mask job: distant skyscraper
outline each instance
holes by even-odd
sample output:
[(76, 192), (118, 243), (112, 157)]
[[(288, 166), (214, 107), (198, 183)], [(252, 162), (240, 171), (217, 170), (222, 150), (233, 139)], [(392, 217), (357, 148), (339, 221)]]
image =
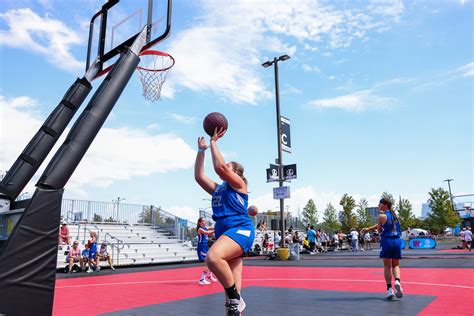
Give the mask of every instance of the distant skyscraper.
[(371, 217), (373, 218), (374, 222), (377, 222), (379, 214), (378, 207), (368, 207), (367, 209)]

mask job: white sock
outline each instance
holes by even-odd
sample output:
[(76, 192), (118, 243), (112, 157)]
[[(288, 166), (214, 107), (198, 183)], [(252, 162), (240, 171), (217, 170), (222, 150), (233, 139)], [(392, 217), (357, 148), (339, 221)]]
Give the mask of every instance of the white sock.
[(204, 271), (203, 271), (201, 275), (201, 280), (205, 279), (207, 273)]

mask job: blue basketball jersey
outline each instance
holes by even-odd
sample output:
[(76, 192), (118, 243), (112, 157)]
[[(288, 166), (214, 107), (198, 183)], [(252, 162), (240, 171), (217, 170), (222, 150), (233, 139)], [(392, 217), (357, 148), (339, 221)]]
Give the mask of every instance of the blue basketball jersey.
[(222, 184), (217, 187), (215, 191), (212, 195), (213, 220), (230, 216), (241, 215), (248, 217), (248, 195), (235, 191), (227, 182), (223, 182)]
[(397, 217), (393, 218), (392, 219), (392, 215), (390, 211), (386, 211), (385, 214), (387, 216), (387, 220), (382, 226), (382, 231), (381, 236), (382, 238), (386, 237), (390, 237), (401, 236), (401, 233), (400, 224)]
[[(207, 246), (208, 242), (208, 235), (204, 234), (200, 234), (198, 231), (198, 243), (201, 244), (206, 244)], [(208, 231), (207, 227), (200, 226), (199, 228), (204, 230), (207, 231)]]

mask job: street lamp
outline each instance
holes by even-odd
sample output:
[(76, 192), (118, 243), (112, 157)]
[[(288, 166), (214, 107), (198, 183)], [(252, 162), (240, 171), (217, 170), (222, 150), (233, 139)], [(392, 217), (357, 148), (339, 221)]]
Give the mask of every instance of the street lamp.
[[(281, 136), (281, 124), (280, 107), (279, 92), (278, 69), (278, 61), (285, 61), (291, 58), (287, 55), (286, 55), (283, 55), (277, 58), (276, 56), (272, 61), (267, 61), (262, 64), (263, 68), (267, 68), (274, 64), (275, 89), (276, 101), (277, 130), (278, 157), (279, 177), (279, 187), (283, 187), (283, 163), (282, 159)], [(280, 224), (282, 240), (282, 248), (285, 247), (285, 227), (284, 204), (284, 199), (280, 199)]]
[(453, 201), (453, 197), (451, 191), (450, 182), (455, 180), (451, 179), (446, 179), (442, 181), (447, 182), (448, 182), (448, 185), (450, 197), (451, 202), (453, 211), (455, 211), (455, 209)]
[(117, 207), (116, 208), (117, 218), (117, 222), (119, 222), (118, 216), (119, 210), (119, 203), (124, 200), (125, 200), (125, 198), (117, 197), (117, 200), (112, 200), (112, 202), (116, 203)]

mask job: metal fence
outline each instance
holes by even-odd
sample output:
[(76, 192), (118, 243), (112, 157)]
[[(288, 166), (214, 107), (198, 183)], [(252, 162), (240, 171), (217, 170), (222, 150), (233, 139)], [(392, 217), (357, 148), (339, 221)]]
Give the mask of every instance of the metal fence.
[(62, 203), (61, 214), (62, 219), (69, 222), (82, 224), (93, 223), (127, 224), (134, 225), (138, 224), (145, 225), (149, 225), (154, 228), (170, 232), (182, 240), (190, 240), (194, 238), (193, 229), (195, 230), (196, 224), (176, 216), (156, 206), (124, 203), (92, 201), (69, 199), (63, 199)]
[[(264, 222), (267, 228), (267, 229), (278, 230), (280, 229), (280, 215), (270, 215), (258, 213), (254, 218), (254, 223), (257, 224), (261, 222)], [(306, 226), (303, 222), (301, 218), (295, 217), (285, 217), (285, 228), (287, 231), (290, 227), (294, 230), (302, 231), (306, 231)]]

